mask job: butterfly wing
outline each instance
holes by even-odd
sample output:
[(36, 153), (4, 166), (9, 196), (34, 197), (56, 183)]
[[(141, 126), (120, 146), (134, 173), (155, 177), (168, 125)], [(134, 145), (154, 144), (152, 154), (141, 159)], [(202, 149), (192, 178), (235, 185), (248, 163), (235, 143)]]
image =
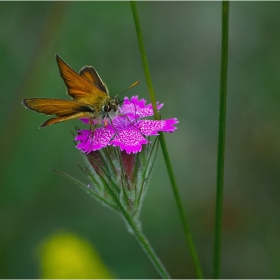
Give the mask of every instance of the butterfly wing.
[(85, 115), (81, 113), (76, 113), (78, 114), (74, 114), (70, 116), (61, 117), (57, 117), (49, 119), (43, 123), (41, 124), (39, 128), (41, 128), (49, 126), (53, 124), (54, 124), (65, 121), (73, 119), (81, 118)]
[(39, 127), (49, 126), (49, 125), (68, 120), (73, 119), (85, 117), (93, 117), (95, 112), (94, 107), (87, 104), (82, 103), (72, 100), (51, 99), (49, 98), (32, 98), (28, 99), (24, 99), (22, 102), (24, 106), (28, 109), (41, 113), (48, 115), (56, 115), (57, 117), (48, 120)]
[(81, 76), (72, 69), (56, 54), (56, 58), (61, 76), (63, 79), (67, 88), (68, 94), (76, 101), (95, 106), (99, 104), (108, 97), (107, 93), (98, 87), (98, 86), (91, 82), (96, 81), (99, 85), (104, 84), (95, 70), (85, 70)]
[(83, 76), (85, 78), (93, 84), (97, 86), (100, 90), (108, 94), (109, 94), (108, 88), (107, 87), (97, 72), (94, 68), (95, 67), (89, 66), (85, 66), (80, 70), (79, 75)]

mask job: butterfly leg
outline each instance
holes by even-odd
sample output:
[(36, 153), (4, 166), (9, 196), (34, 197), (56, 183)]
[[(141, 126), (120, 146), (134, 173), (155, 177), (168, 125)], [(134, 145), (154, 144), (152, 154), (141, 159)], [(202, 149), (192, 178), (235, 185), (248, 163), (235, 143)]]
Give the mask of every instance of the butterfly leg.
[[(94, 137), (94, 133), (97, 127), (101, 124), (102, 124), (103, 120), (102, 118), (98, 123), (94, 124), (94, 119), (97, 119), (95, 118), (90, 118), (90, 128), (87, 141), (89, 140), (90, 142), (90, 148), (93, 143)], [(107, 124), (104, 125), (107, 126)]]
[(138, 126), (139, 122), (139, 119), (137, 119), (133, 121), (126, 115), (123, 116), (126, 118), (126, 119), (130, 124), (132, 126), (141, 133), (141, 134), (145, 139), (145, 135), (141, 132), (141, 128)]
[(89, 130), (88, 134), (87, 141), (90, 141), (90, 148), (93, 142), (94, 136), (94, 132), (96, 128), (96, 125), (93, 124), (93, 118), (90, 118), (89, 121)]
[(94, 132), (96, 127), (93, 123), (93, 118), (90, 118), (89, 121), (90, 127), (89, 132), (87, 137), (86, 142), (89, 141), (90, 141), (90, 145), (92, 144), (94, 137)]
[[(114, 140), (117, 135), (122, 143), (123, 141), (123, 144), (125, 144), (124, 142), (120, 136), (116, 128), (113, 123), (112, 119), (110, 118), (108, 119), (106, 119), (106, 123), (107, 123), (106, 125), (108, 125), (108, 123), (109, 122), (113, 128), (115, 132), (115, 133), (111, 138), (109, 142), (109, 143)], [(128, 117), (126, 115), (122, 115), (124, 116)]]

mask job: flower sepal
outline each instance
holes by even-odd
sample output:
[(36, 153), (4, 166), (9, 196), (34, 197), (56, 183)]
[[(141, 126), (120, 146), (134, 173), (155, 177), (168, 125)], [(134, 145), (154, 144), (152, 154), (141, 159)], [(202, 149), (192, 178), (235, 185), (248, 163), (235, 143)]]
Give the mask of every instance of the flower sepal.
[(87, 167), (83, 168), (83, 170), (91, 182), (87, 189), (93, 191), (96, 197), (108, 206), (118, 212), (122, 212), (120, 208), (123, 207), (128, 214), (136, 219), (138, 218), (150, 175), (154, 164), (158, 148), (158, 137), (154, 142), (144, 146), (141, 152), (136, 154), (129, 154), (125, 151), (121, 151), (118, 147), (113, 147), (111, 146), (101, 150), (91, 152), (87, 154), (83, 154), (87, 163)]

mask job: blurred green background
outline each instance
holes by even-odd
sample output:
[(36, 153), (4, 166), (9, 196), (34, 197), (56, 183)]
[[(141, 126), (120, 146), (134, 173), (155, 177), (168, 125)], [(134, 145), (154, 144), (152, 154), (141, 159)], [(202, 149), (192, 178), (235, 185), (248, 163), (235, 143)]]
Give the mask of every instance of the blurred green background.
[[(48, 118), (24, 109), (20, 100), (30, 97), (66, 98), (64, 84), (59, 75), (54, 54), (58, 54), (77, 72), (85, 65), (94, 65), (109, 88), (111, 95), (117, 94), (139, 79), (141, 84), (127, 92), (128, 96), (136, 95), (149, 99), (144, 76), (129, 2), (0, 2), (1, 123), (0, 214), (0, 278), (39, 278), (44, 276), (41, 270), (42, 257), (38, 252), (38, 247), (45, 239), (62, 230), (76, 235), (90, 243), (112, 276), (118, 278), (157, 278), (158, 274), (132, 235), (128, 233), (120, 217), (91, 198), (76, 186), (50, 170), (59, 169), (86, 183), (86, 178), (77, 166), (85, 164), (74, 144), (72, 135), (75, 125), (85, 126), (77, 120), (38, 130), (39, 125)], [(280, 278), (280, 225), (279, 221), (280, 179), (280, 2), (231, 2), (230, 10), (229, 60), (223, 233), (222, 242), (222, 278)], [(149, 64), (157, 99), (165, 104), (161, 112), (163, 118), (177, 117), (180, 122), (175, 133), (165, 135), (186, 211), (205, 275), (208, 279), (212, 274), (218, 115), (221, 17), (221, 2), (139, 2), (138, 7)], [(163, 159), (160, 151), (142, 211), (142, 223), (145, 234), (173, 278), (191, 278), (195, 277)]]

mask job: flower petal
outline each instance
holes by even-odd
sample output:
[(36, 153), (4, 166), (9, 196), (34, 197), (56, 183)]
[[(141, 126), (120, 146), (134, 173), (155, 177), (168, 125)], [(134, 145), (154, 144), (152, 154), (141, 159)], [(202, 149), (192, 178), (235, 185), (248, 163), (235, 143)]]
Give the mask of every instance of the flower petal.
[(123, 151), (125, 150), (128, 154), (132, 152), (132, 153), (136, 153), (141, 151), (142, 149), (142, 145), (148, 143), (148, 140), (146, 140), (138, 129), (132, 126), (129, 127), (124, 129), (118, 132), (116, 136), (111, 142), (110, 144), (114, 146), (119, 146), (122, 152)]
[(141, 120), (138, 125), (138, 127), (142, 134), (147, 135), (145, 136), (154, 135), (158, 135), (158, 131), (172, 132), (176, 129), (177, 129), (174, 125), (178, 123), (178, 120), (175, 118), (171, 119), (165, 120)]
[(100, 128), (93, 130), (95, 131), (86, 130), (82, 130), (78, 131), (78, 135), (75, 138), (75, 140), (80, 142), (76, 147), (84, 152), (88, 153), (92, 151), (98, 150), (107, 146), (113, 137), (115, 133), (115, 131), (114, 130), (107, 127), (102, 127)]
[[(125, 97), (123, 106), (121, 108), (121, 113), (124, 114), (128, 115), (129, 117), (134, 119), (146, 117), (151, 116), (154, 114), (152, 104), (150, 104), (146, 105), (146, 100), (143, 99), (139, 100), (138, 101), (138, 96), (132, 96), (131, 100), (130, 100), (126, 97)], [(160, 110), (158, 109), (162, 108), (163, 104), (159, 104), (157, 101), (157, 109)]]

